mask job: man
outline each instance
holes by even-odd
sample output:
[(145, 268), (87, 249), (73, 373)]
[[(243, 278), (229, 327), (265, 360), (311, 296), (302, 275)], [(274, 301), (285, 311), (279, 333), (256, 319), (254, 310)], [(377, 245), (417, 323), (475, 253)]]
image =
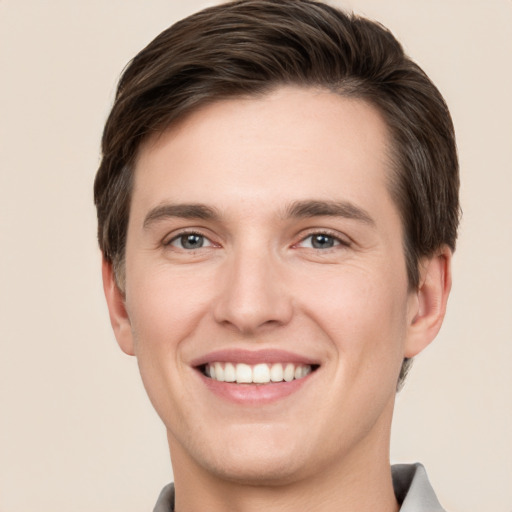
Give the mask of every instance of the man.
[(452, 123), (442, 96), (422, 71), (405, 56), (397, 40), (382, 26), (310, 0), (242, 0), (207, 9), (182, 21), (162, 33), (134, 58), (123, 74), (103, 138), (103, 157), (95, 184), (105, 292), (115, 336), (124, 352), (136, 356), (147, 393), (166, 427), (175, 481), (163, 491), (154, 511), (292, 510), (413, 512), (442, 510), (420, 465), (389, 467), (389, 438), (396, 388), (402, 383), (411, 359), (432, 341), (441, 325), (451, 284), (450, 264), (458, 222), (458, 167)]

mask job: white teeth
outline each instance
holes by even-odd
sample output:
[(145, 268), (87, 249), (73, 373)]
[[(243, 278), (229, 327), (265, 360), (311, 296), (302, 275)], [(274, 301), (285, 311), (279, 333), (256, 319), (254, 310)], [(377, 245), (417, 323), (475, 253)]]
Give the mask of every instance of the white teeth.
[(275, 363), (270, 365), (265, 363), (261, 363), (254, 365), (250, 365), (242, 363), (226, 363), (216, 362), (206, 365), (205, 374), (214, 380), (222, 382), (235, 382), (239, 384), (248, 384), (252, 383), (259, 384), (267, 384), (271, 382), (290, 382), (296, 379), (300, 379), (308, 375), (312, 370), (311, 365), (307, 365), (288, 363)]
[(225, 382), (234, 382), (236, 381), (236, 377), (235, 368), (232, 363), (226, 363), (224, 367), (224, 378)]
[(272, 382), (281, 382), (283, 379), (283, 368), (282, 364), (273, 364), (270, 369), (270, 378)]
[(289, 363), (285, 366), (284, 373), (284, 381), (289, 382), (293, 380), (295, 375), (295, 367), (293, 364)]
[(245, 364), (240, 363), (236, 365), (236, 382), (239, 383), (251, 383), (252, 381), (252, 370), (250, 366), (246, 364)]
[(215, 366), (215, 378), (217, 381), (221, 381), (221, 382), (225, 380), (224, 371), (224, 369), (220, 363), (215, 363), (214, 368)]
[(270, 382), (270, 370), (267, 364), (258, 364), (253, 367), (252, 372), (252, 381), (256, 383), (266, 383)]

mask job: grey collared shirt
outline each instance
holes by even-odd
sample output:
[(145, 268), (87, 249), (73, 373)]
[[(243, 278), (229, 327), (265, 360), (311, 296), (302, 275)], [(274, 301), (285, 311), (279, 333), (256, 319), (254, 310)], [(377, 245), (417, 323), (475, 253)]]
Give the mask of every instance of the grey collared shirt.
[(440, 504), (429, 481), (424, 467), (420, 463), (414, 464), (398, 464), (391, 467), (394, 489), (397, 500), (400, 505), (400, 512), (446, 512)]
[[(401, 505), (400, 512), (446, 512), (441, 506), (430, 484), (424, 467), (417, 462), (416, 464), (402, 464), (391, 466), (394, 489), (397, 500)], [(155, 506), (153, 512), (174, 512), (174, 488), (173, 484), (168, 484), (162, 491)]]

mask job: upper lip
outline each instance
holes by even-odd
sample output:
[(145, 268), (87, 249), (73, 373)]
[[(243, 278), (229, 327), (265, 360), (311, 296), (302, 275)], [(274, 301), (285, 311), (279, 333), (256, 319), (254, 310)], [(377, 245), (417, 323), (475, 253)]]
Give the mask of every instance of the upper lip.
[(274, 349), (254, 350), (232, 349), (225, 349), (211, 352), (198, 357), (191, 361), (191, 366), (198, 367), (209, 363), (220, 362), (227, 362), (242, 363), (250, 365), (261, 363), (266, 363), (270, 364), (277, 363), (292, 363), (306, 365), (320, 365), (319, 361), (306, 356), (283, 350)]

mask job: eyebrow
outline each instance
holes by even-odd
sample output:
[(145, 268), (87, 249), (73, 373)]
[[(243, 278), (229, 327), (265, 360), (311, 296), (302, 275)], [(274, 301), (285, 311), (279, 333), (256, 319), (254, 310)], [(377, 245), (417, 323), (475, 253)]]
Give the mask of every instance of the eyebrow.
[(285, 211), (285, 218), (304, 218), (324, 216), (333, 217), (341, 217), (356, 220), (375, 227), (375, 222), (368, 212), (348, 201), (304, 200), (306, 201), (297, 201), (288, 206)]
[(143, 228), (148, 229), (153, 224), (158, 221), (170, 218), (199, 219), (204, 220), (217, 220), (220, 216), (216, 209), (202, 204), (162, 204), (150, 210), (146, 216), (143, 223)]
[[(325, 216), (332, 217), (341, 217), (349, 219), (357, 220), (369, 225), (374, 226), (375, 222), (369, 214), (363, 209), (348, 201), (303, 200), (293, 202), (285, 209), (283, 218), (305, 218)], [(221, 216), (217, 209), (200, 203), (182, 204), (176, 204), (166, 203), (155, 207), (150, 210), (146, 216), (143, 223), (143, 228), (147, 229), (153, 224), (161, 220), (172, 218), (211, 220), (213, 221), (218, 220)]]

